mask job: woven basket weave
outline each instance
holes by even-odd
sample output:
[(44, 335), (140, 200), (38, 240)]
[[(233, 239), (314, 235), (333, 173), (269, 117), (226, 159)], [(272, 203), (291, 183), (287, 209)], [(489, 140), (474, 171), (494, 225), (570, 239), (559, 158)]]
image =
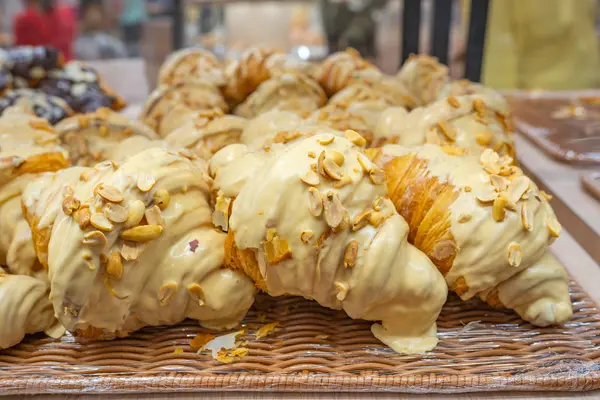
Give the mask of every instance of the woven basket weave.
[[(370, 323), (351, 320), (340, 312), (325, 309), (310, 301), (289, 297), (274, 299), (262, 298), (244, 321), (250, 354), (229, 364), (222, 364), (206, 354), (196, 354), (189, 346), (190, 339), (203, 330), (191, 321), (173, 327), (144, 329), (128, 338), (109, 342), (79, 342), (67, 335), (59, 341), (34, 336), (27, 339), (19, 346), (0, 352), (0, 394), (16, 394), (52, 392), (71, 393), (175, 392), (210, 390), (352, 391), (451, 392), (520, 390), (589, 390), (600, 388), (600, 313), (591, 299), (574, 281), (570, 286), (575, 313), (571, 321), (563, 327), (536, 328), (518, 318), (510, 311), (490, 309), (478, 301), (462, 302), (454, 296), (450, 297), (438, 320), (440, 343), (435, 351), (422, 355), (399, 355), (384, 346), (371, 335)], [(267, 337), (257, 340), (253, 333), (266, 322), (281, 322), (280, 328)], [(175, 354), (179, 347), (184, 353)]]

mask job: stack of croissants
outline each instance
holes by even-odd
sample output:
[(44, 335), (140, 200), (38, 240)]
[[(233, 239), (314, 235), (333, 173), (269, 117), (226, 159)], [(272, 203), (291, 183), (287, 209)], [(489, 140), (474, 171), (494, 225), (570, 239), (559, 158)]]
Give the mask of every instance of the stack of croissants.
[(469, 81), (450, 81), (447, 68), (429, 55), (410, 56), (396, 76), (386, 75), (351, 49), (331, 55), (320, 64), (304, 63), (279, 52), (255, 48), (226, 65), (204, 50), (186, 49), (173, 54), (161, 68), (158, 88), (150, 95), (137, 122), (108, 109), (72, 116), (54, 125), (15, 105), (0, 117), (0, 266), (0, 349), (18, 344), (28, 334), (43, 332), (56, 338), (68, 331), (76, 337), (111, 339), (125, 336), (146, 326), (174, 325), (188, 318), (209, 329), (222, 330), (238, 326), (258, 294), (303, 296), (329, 308), (345, 311), (350, 318), (374, 321), (372, 332), (379, 340), (399, 353), (418, 353), (433, 349), (437, 343), (436, 321), (450, 289), (464, 300), (478, 298), (492, 306), (511, 309), (537, 327), (565, 323), (572, 314), (567, 273), (547, 249), (562, 231), (546, 195), (522, 172), (516, 161), (511, 119), (505, 99), (493, 90)]

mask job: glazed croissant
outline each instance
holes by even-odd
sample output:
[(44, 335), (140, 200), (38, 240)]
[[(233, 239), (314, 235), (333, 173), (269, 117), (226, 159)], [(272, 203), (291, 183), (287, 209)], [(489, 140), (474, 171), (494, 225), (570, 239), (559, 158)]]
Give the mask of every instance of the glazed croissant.
[(23, 113), (17, 108), (3, 115), (0, 119), (0, 265), (6, 265), (9, 272), (27, 275), (37, 275), (39, 270), (31, 240), (31, 233), (23, 217), (21, 209), (21, 194), (27, 184), (36, 177), (39, 173), (47, 171), (55, 171), (68, 166), (69, 160), (67, 153), (59, 144), (58, 137), (54, 130), (47, 121), (28, 114)]
[(484, 94), (457, 96), (450, 96), (436, 101), (428, 106), (415, 109), (408, 113), (402, 108), (389, 108), (381, 113), (374, 131), (373, 148), (387, 143), (394, 143), (406, 146), (421, 145), (427, 143), (442, 145), (449, 145), (463, 149), (472, 154), (478, 154), (490, 147), (501, 155), (514, 156), (514, 129), (512, 125), (508, 105), (503, 97), (498, 93), (492, 91)]
[(444, 276), (449, 287), (465, 300), (477, 296), (494, 306), (514, 309), (524, 319), (538, 326), (564, 323), (572, 314), (566, 271), (548, 252), (548, 247), (559, 235), (561, 227), (543, 192), (517, 167), (512, 164), (512, 158), (487, 150), (480, 156), (454, 156), (446, 154), (441, 147), (433, 145), (411, 148), (406, 148), (396, 145), (387, 145), (379, 149), (369, 149), (371, 160), (385, 170), (389, 195), (399, 213), (405, 218), (410, 227), (409, 241), (429, 256)]
[(217, 59), (211, 52), (198, 48), (185, 48), (172, 53), (161, 66), (158, 76), (158, 83), (164, 85), (176, 85), (182, 83), (202, 81), (211, 83), (217, 86), (222, 86), (226, 83), (223, 67)]
[(447, 291), (442, 277), (425, 255), (407, 242), (408, 226), (396, 212), (386, 195), (383, 171), (370, 162), (358, 147), (347, 139), (330, 134), (319, 134), (282, 145), (273, 145), (270, 150), (238, 154), (229, 163), (223, 162), (224, 154), (236, 152), (227, 148), (215, 155), (215, 162), (211, 161), (211, 168), (215, 175), (215, 188), (220, 192), (215, 213), (222, 211), (218, 203), (229, 203), (231, 212), (225, 249), (227, 265), (250, 276), (259, 288), (273, 296), (289, 294), (316, 300), (319, 304), (331, 308), (345, 310), (351, 317), (383, 322), (372, 327), (375, 336), (398, 352), (414, 353), (432, 349), (437, 342), (435, 321), (446, 299)]
[(0, 321), (0, 349), (8, 348), (21, 342), (25, 335), (44, 331), (50, 336), (56, 338), (62, 336), (64, 330), (54, 317), (54, 311), (48, 296), (48, 285), (43, 281), (32, 277), (20, 275), (8, 275), (0, 267)]
[(92, 166), (99, 162), (107, 159), (118, 144), (125, 139), (132, 136), (143, 136), (150, 140), (155, 140), (159, 138), (157, 134), (141, 122), (130, 120), (123, 115), (106, 108), (101, 108), (97, 111), (68, 118), (57, 124), (55, 128), (60, 138), (61, 142), (68, 150), (73, 163), (77, 165)]
[(209, 183), (203, 160), (191, 160), (179, 154), (154, 147), (129, 158), (120, 166), (108, 160), (91, 168), (78, 167), (46, 175), (29, 185), (23, 196), (23, 205), (33, 233), (34, 242), (40, 261), (47, 265), (53, 306), (57, 317), (67, 330), (84, 336), (106, 338), (123, 335), (145, 326), (170, 325), (188, 318), (197, 319), (202, 325), (215, 328), (225, 328), (237, 325), (253, 302), (254, 286), (248, 278), (236, 271), (222, 268), (225, 235), (214, 230), (210, 222)]

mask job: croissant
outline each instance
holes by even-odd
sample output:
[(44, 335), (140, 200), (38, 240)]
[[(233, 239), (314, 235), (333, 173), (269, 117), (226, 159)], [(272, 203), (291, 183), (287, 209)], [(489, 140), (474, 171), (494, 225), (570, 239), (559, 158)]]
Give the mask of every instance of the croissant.
[(327, 100), (326, 95), (316, 81), (305, 75), (289, 72), (275, 76), (261, 83), (255, 91), (247, 97), (245, 101), (238, 106), (235, 111), (236, 114), (247, 118), (251, 118), (273, 109), (291, 111), (303, 116), (309, 114), (325, 104)]
[(289, 294), (316, 300), (321, 305), (335, 309), (344, 309), (351, 317), (383, 322), (372, 326), (374, 335), (398, 352), (414, 353), (432, 349), (437, 343), (435, 321), (446, 299), (447, 291), (442, 277), (425, 255), (407, 242), (408, 225), (396, 212), (386, 194), (383, 171), (373, 165), (356, 145), (344, 138), (329, 134), (320, 134), (265, 150), (238, 155), (229, 163), (223, 161), (223, 153), (228, 153), (228, 147), (215, 155), (219, 160), (215, 168), (211, 159), (211, 168), (216, 175), (215, 188), (232, 202), (225, 248), (227, 265), (250, 276), (260, 289), (274, 296)]
[(323, 88), (328, 96), (332, 96), (336, 93), (347, 87), (357, 72), (371, 69), (378, 70), (375, 66), (360, 56), (359, 52), (351, 48), (349, 48), (344, 51), (335, 53), (328, 56), (323, 62), (316, 79)]
[(43, 281), (32, 277), (20, 275), (8, 275), (0, 267), (0, 321), (0, 349), (11, 347), (22, 341), (25, 335), (44, 331), (50, 336), (56, 338), (62, 336), (64, 330), (58, 323), (54, 317), (54, 311), (48, 297), (48, 285)]
[(230, 115), (225, 115), (219, 108), (210, 110), (200, 111), (196, 113), (186, 122), (167, 136), (164, 141), (170, 148), (186, 148), (192, 150), (198, 156), (204, 159), (208, 159), (217, 151), (229, 144), (238, 143), (243, 130), (247, 124), (247, 120), (241, 117)]
[(448, 67), (440, 63), (437, 58), (428, 55), (422, 54), (417, 55), (411, 54), (402, 66), (396, 76), (400, 83), (407, 89), (411, 96), (416, 102), (417, 106), (425, 106), (431, 103), (437, 99), (444, 88), (450, 81)]
[(174, 85), (187, 82), (204, 81), (211, 83), (217, 86), (222, 86), (226, 83), (223, 66), (211, 52), (198, 48), (185, 48), (177, 51), (171, 54), (161, 66), (158, 75), (158, 83), (164, 85)]
[(288, 132), (298, 127), (303, 124), (303, 119), (297, 114), (290, 111), (285, 111), (274, 109), (261, 114), (249, 120), (240, 136), (240, 142), (248, 145), (255, 144), (260, 148), (267, 144), (268, 139), (275, 136), (278, 132)]
[(483, 95), (450, 96), (434, 102), (428, 106), (415, 109), (408, 113), (402, 108), (395, 107), (387, 109), (380, 114), (374, 130), (374, 137), (371, 143), (375, 147), (388, 143), (395, 143), (407, 146), (421, 145), (427, 143), (457, 147), (471, 154), (479, 154), (489, 147), (502, 155), (514, 156), (515, 152), (514, 139), (514, 130), (506, 101), (500, 94), (491, 91)]
[(55, 128), (64, 146), (68, 149), (72, 162), (77, 165), (91, 166), (101, 161), (108, 159), (112, 149), (125, 139), (133, 135), (146, 137), (151, 140), (158, 139), (158, 135), (145, 125), (139, 122), (130, 120), (123, 115), (106, 108), (101, 108), (94, 112), (78, 115), (61, 121)]
[(6, 265), (9, 272), (27, 275), (37, 275), (40, 271), (31, 240), (31, 233), (22, 215), (20, 201), (21, 194), (27, 184), (41, 172), (58, 170), (68, 166), (69, 160), (67, 153), (59, 144), (57, 135), (47, 121), (28, 114), (23, 114), (17, 108), (5, 113), (0, 119), (0, 265)]
[(171, 325), (188, 318), (198, 320), (204, 327), (227, 328), (237, 325), (252, 303), (255, 290), (251, 281), (241, 273), (222, 267), (225, 235), (215, 230), (210, 223), (209, 184), (205, 163), (197, 159), (192, 160), (166, 149), (152, 148), (131, 157), (119, 165), (108, 160), (91, 168), (77, 167), (46, 175), (30, 184), (23, 195), (23, 207), (34, 236), (34, 242), (40, 261), (47, 264), (52, 303), (58, 319), (67, 330), (86, 337), (103, 338), (125, 335), (144, 326)]
[(513, 165), (510, 156), (501, 156), (489, 149), (478, 156), (455, 156), (447, 154), (440, 146), (428, 145), (418, 148), (406, 148), (396, 145), (387, 145), (379, 149), (370, 149), (369, 154), (372, 160), (385, 170), (389, 195), (399, 213), (405, 218), (410, 227), (409, 241), (426, 254), (443, 274), (450, 289), (466, 300), (476, 296), (494, 306), (514, 309), (524, 319), (538, 326), (564, 323), (572, 314), (566, 271), (548, 252), (548, 247), (559, 235), (561, 227), (543, 192), (517, 167)]
[(164, 137), (184, 123), (195, 111), (207, 109), (219, 108), (226, 112), (229, 108), (217, 86), (211, 83), (203, 81), (181, 83), (170, 86), (160, 86), (152, 92), (143, 107), (141, 114), (141, 120), (148, 126), (162, 137)]

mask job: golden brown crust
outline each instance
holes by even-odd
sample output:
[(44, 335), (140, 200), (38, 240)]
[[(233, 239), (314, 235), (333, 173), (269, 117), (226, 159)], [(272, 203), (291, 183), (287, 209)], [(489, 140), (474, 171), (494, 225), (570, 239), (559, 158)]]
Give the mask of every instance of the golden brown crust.
[(225, 240), (225, 254), (224, 265), (241, 271), (253, 280), (259, 290), (267, 291), (265, 282), (261, 274), (255, 252), (250, 249), (238, 249), (235, 242), (235, 234), (230, 229)]
[(344, 51), (335, 53), (327, 57), (323, 63), (319, 74), (317, 80), (323, 88), (328, 96), (332, 96), (346, 87), (352, 79), (355, 73), (362, 70), (373, 69), (377, 69), (374, 65), (363, 59), (355, 49), (349, 48)]

